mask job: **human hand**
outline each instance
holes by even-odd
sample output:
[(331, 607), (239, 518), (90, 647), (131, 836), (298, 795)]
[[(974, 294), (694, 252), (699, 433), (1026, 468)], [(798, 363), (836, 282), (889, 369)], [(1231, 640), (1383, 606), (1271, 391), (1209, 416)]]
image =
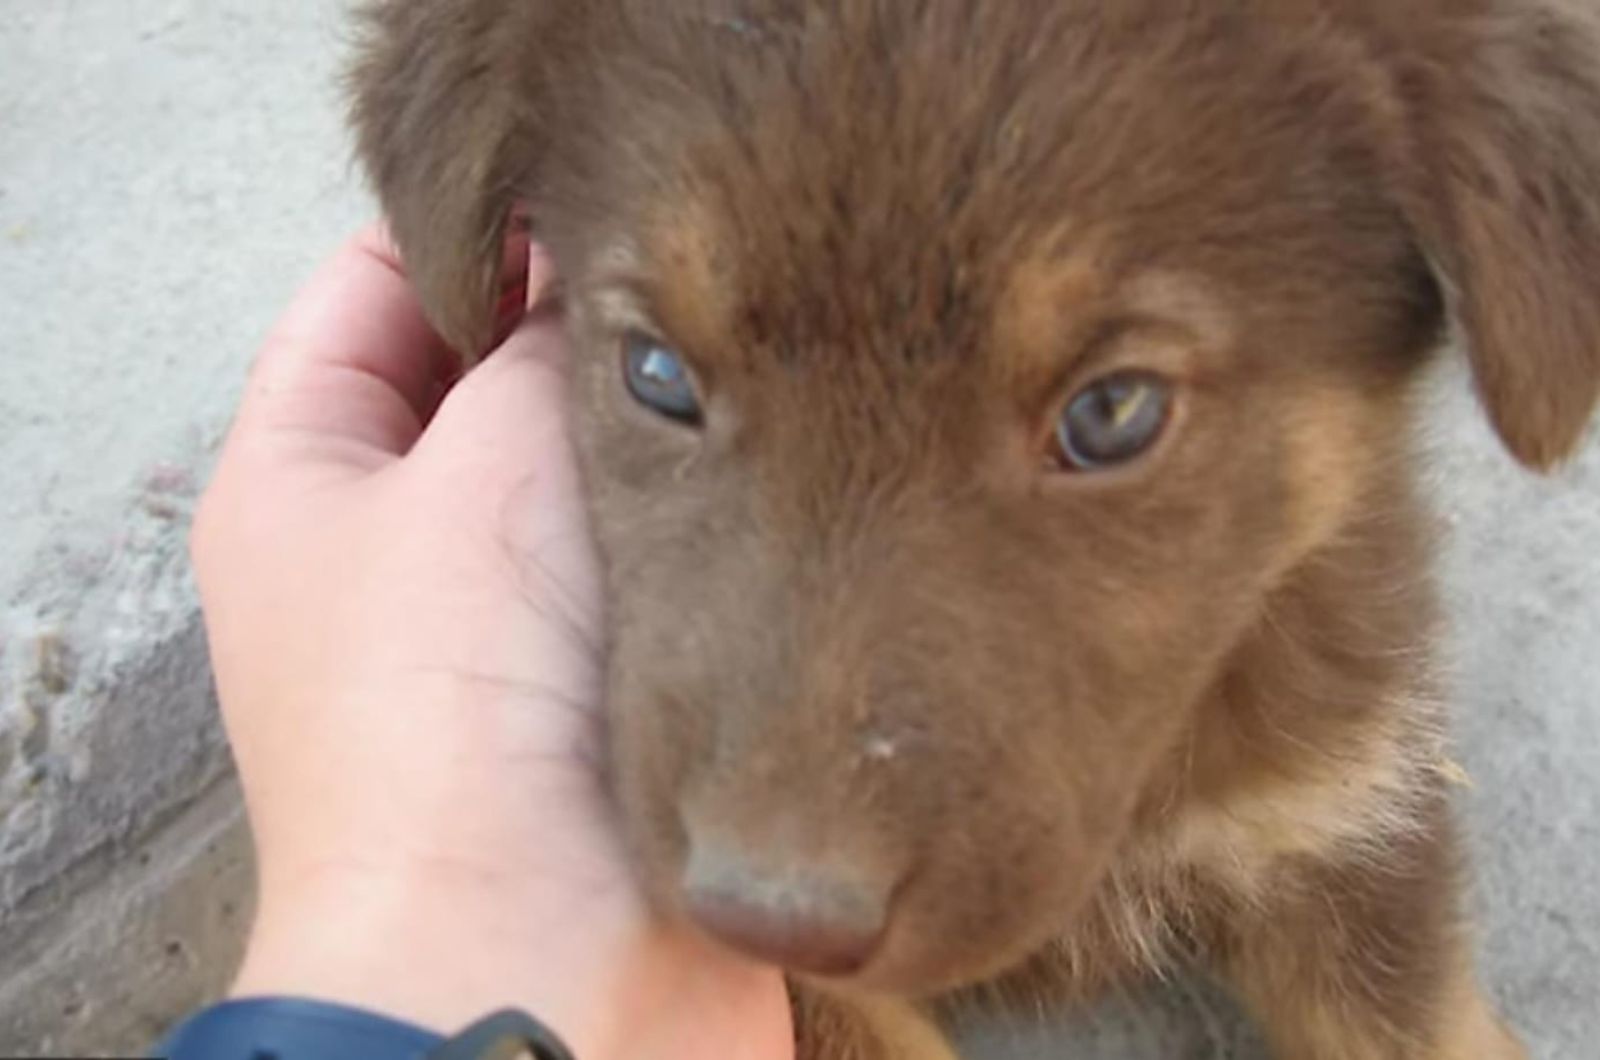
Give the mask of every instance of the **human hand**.
[[(298, 297), (263, 348), (193, 532), (193, 552), (225, 723), (238, 765), (259, 856), (260, 906), (235, 996), (296, 995), (368, 1007), (448, 1032), (502, 1006), (520, 1005), (551, 1025), (584, 1058), (792, 1057), (792, 1034), (782, 981), (652, 917), (632, 882), (597, 769), (599, 581), (564, 419), (564, 341), (549, 311), (531, 312), (483, 365), (452, 386), (458, 364), (428, 328), (390, 245), (372, 229), (343, 248)], [(529, 259), (526, 241), (507, 254), (521, 283)], [(508, 328), (523, 315), (521, 300), (510, 303)]]

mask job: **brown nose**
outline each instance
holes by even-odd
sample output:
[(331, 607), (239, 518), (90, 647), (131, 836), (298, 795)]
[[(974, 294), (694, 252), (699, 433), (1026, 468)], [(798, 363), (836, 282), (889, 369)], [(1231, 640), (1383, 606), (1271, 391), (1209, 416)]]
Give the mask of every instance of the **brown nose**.
[(887, 919), (887, 896), (845, 870), (807, 866), (778, 869), (756, 866), (725, 849), (696, 846), (684, 874), (684, 894), (690, 915), (709, 934), (750, 957), (793, 971), (823, 976), (844, 976), (858, 971), (867, 964), (882, 942)]

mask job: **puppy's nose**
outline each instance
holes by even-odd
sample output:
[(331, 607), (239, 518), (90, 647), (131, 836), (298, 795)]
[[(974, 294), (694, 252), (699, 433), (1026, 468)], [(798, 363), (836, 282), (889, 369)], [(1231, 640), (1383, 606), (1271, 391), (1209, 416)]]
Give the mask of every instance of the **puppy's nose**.
[(685, 901), (692, 918), (709, 934), (750, 957), (797, 972), (834, 977), (852, 974), (866, 965), (880, 946), (887, 921), (887, 895), (844, 869), (805, 866), (779, 869), (757, 866), (725, 849), (697, 847), (691, 853), (684, 880)]

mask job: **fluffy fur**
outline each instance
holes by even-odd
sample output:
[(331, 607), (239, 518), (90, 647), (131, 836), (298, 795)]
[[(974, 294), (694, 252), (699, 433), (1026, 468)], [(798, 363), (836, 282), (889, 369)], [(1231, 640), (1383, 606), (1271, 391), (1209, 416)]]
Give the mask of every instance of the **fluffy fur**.
[[(1196, 956), (1235, 986), (1284, 1055), (1299, 1060), (1510, 1060), (1521, 1052), (1481, 1001), (1462, 918), (1433, 655), (1430, 543), (1407, 440), (1414, 382), (1453, 324), (1463, 335), (1486, 411), (1517, 458), (1548, 469), (1580, 441), (1600, 380), (1600, 19), (1589, 0), (683, 0), (396, 0), (369, 4), (353, 84), (360, 148), (433, 320), (463, 350), (486, 345), (505, 226), (525, 209), (560, 270), (576, 350), (578, 423), (609, 580), (612, 770), (642, 880), (673, 914), (690, 845), (712, 841), (757, 864), (841, 871), (894, 898), (884, 943), (858, 974), (796, 987), (803, 1056), (928, 1059), (945, 1053), (936, 1024), (975, 1005), (1059, 1001)], [(1134, 466), (1100, 476), (1046, 470), (1042, 442), (1067, 395), (1122, 366), (1160, 372), (1179, 385), (1178, 412), (1162, 443)], [(622, 337), (631, 328), (662, 336), (689, 359), (707, 398), (705, 430), (672, 426), (630, 403), (618, 375)]]

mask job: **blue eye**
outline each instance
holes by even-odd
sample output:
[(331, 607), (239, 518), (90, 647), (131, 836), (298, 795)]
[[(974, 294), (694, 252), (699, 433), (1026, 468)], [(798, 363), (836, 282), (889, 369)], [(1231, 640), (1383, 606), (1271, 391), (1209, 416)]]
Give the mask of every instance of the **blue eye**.
[(702, 410), (694, 383), (680, 355), (657, 340), (642, 334), (633, 334), (626, 339), (624, 354), (624, 377), (631, 395), (642, 405), (663, 416), (681, 423), (699, 425), (702, 420)]
[(1150, 449), (1160, 437), (1170, 419), (1174, 399), (1170, 384), (1156, 375), (1137, 372), (1124, 372), (1102, 379), (1075, 395), (1060, 418), (1056, 434), (1057, 460), (1068, 470), (1089, 472), (1107, 469), (1130, 462)]

